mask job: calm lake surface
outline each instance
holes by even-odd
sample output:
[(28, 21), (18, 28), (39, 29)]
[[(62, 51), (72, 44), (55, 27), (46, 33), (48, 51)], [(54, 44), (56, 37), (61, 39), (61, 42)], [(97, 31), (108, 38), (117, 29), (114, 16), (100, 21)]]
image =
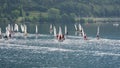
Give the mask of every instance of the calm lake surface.
[[(68, 28), (68, 33), (67, 38), (66, 40), (62, 42), (58, 42), (54, 37), (53, 34), (49, 34), (49, 28), (50, 24), (37, 24), (39, 28), (39, 33), (36, 39), (35, 29), (35, 25), (31, 24), (27, 24), (28, 30), (28, 34), (27, 38), (24, 38), (22, 33), (18, 33), (14, 35), (12, 39), (6, 40), (0, 40), (0, 68), (120, 68), (120, 26), (116, 27), (115, 25), (114, 27), (112, 23), (100, 23), (96, 24), (82, 24), (83, 28), (87, 35), (89, 40), (83, 40), (83, 38), (81, 36), (77, 35), (75, 35), (75, 31), (74, 24), (72, 24), (66, 25)], [(98, 24), (100, 27), (100, 40), (96, 40), (96, 36)], [(64, 27), (65, 25), (63, 24), (56, 25), (54, 24), (56, 27), (58, 33), (58, 26), (62, 26), (63, 34), (64, 32)], [(5, 26), (0, 26), (1, 27), (3, 31), (1, 32), (5, 32)]]

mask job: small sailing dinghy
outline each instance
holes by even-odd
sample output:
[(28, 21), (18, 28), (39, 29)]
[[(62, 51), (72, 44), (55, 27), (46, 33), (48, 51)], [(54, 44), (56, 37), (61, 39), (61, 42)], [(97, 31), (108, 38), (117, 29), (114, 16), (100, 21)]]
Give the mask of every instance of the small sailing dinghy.
[(37, 35), (38, 33), (38, 26), (36, 24), (36, 30), (35, 31)]
[(67, 26), (65, 24), (65, 35), (68, 35)]
[(53, 29), (54, 31), (54, 35), (56, 38), (57, 34), (56, 31), (56, 27), (54, 25)]
[(28, 26), (24, 25), (24, 36), (27, 36), (28, 32), (27, 34), (27, 27)]
[(36, 24), (35, 29), (35, 31), (36, 35), (35, 36), (37, 40), (38, 37), (38, 26)]
[(99, 27), (98, 25), (97, 31), (97, 35), (96, 36), (97, 40), (99, 40)]
[(9, 40), (7, 39), (11, 38), (11, 35), (9, 27), (6, 27), (6, 32), (4, 38), (5, 40)]
[(14, 32), (18, 32), (19, 30), (18, 25), (16, 23), (14, 26)]
[(59, 28), (59, 32), (57, 36), (57, 40), (60, 42), (63, 42), (65, 39), (64, 35), (62, 34), (62, 30), (60, 26)]
[(84, 31), (82, 27), (82, 33), (84, 40), (88, 40), (87, 37), (86, 33)]
[(79, 32), (82, 37), (83, 35), (82, 31), (83, 29), (81, 25), (80, 23), (78, 27), (79, 27)]
[(20, 28), (21, 26), (21, 32), (24, 33), (24, 25), (21, 24)]
[(50, 34), (54, 33), (53, 32), (53, 27), (51, 23), (50, 25)]

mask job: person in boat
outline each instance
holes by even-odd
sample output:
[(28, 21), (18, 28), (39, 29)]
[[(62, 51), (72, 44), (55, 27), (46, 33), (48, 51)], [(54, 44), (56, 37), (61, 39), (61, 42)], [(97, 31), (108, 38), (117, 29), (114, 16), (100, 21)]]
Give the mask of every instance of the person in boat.
[(87, 40), (87, 37), (85, 33), (84, 38), (84, 40)]
[(64, 35), (61, 35), (61, 37), (64, 41), (65, 39)]
[(62, 39), (61, 35), (58, 35), (58, 40), (61, 40)]
[(9, 36), (6, 35), (2, 38), (7, 39), (11, 38), (11, 34), (10, 33)]
[(3, 38), (7, 40), (8, 38), (8, 36), (6, 34)]
[(99, 39), (99, 35), (96, 35), (97, 39), (98, 41)]
[(65, 39), (64, 35), (58, 35), (56, 36), (58, 40), (65, 40)]
[(11, 34), (9, 34), (9, 38), (11, 38)]

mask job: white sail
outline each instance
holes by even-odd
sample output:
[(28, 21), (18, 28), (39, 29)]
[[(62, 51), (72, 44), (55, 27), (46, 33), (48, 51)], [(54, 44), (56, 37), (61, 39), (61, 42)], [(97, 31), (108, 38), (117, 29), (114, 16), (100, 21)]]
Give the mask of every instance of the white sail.
[(81, 32), (82, 28), (81, 24), (79, 24), (79, 25), (79, 29)]
[(21, 31), (24, 32), (24, 27), (25, 26), (21, 25)]
[(52, 24), (50, 24), (50, 31), (52, 28)]
[(13, 31), (13, 26), (11, 26), (11, 31)]
[(11, 30), (11, 28), (10, 24), (8, 24), (7, 29), (7, 30)]
[(62, 35), (62, 30), (60, 26), (59, 29), (59, 35)]
[(1, 29), (0, 27), (0, 36), (2, 34)]
[(27, 34), (27, 27), (28, 26), (24, 25), (24, 33)]
[(10, 34), (9, 29), (10, 28), (6, 27), (6, 34), (8, 38)]
[(14, 26), (14, 31), (17, 31), (18, 33), (18, 25), (16, 23)]
[(99, 35), (99, 27), (98, 25), (97, 31), (97, 35)]
[(78, 28), (77, 30), (77, 25), (75, 23), (74, 27), (75, 25), (75, 29), (77, 32)]
[(52, 24), (50, 24), (50, 34), (52, 34), (53, 30)]
[(38, 32), (38, 26), (36, 24), (36, 35)]
[(54, 36), (58, 35), (56, 33), (56, 27), (55, 26), (53, 27), (54, 31)]
[(83, 38), (85, 35), (83, 28), (82, 27), (82, 32)]
[(68, 31), (67, 33), (67, 26), (65, 26), (65, 33), (67, 36)]

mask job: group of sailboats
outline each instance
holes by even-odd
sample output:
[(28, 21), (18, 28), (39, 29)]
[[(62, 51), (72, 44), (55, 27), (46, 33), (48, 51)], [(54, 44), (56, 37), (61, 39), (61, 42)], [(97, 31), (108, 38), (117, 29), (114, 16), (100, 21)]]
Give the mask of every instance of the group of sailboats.
[[(6, 26), (6, 31), (4, 35), (2, 35), (1, 28), (0, 29), (0, 38), (9, 39), (13, 36), (11, 35), (15, 35), (13, 34), (19, 33), (19, 28), (18, 24), (14, 24), (14, 28), (13, 25), (8, 24), (7, 28)], [(23, 32), (26, 37), (27, 35), (27, 27), (24, 23), (24, 25), (21, 25), (21, 28), (22, 34)]]
[[(57, 30), (55, 25), (54, 27), (51, 23), (50, 26), (50, 34), (54, 34), (55, 39), (59, 41), (59, 42), (63, 42), (66, 38), (67, 34), (68, 35), (67, 27), (65, 24), (64, 29), (64, 33), (61, 31), (63, 31), (61, 26), (58, 27), (58, 30)], [(12, 25), (8, 24), (7, 28), (6, 26), (6, 31), (4, 35), (5, 36), (2, 36), (1, 27), (0, 30), (0, 39), (3, 38), (7, 39), (11, 38), (12, 35), (16, 33), (19, 33), (20, 30), (18, 29), (20, 29), (18, 25), (19, 24), (14, 24), (14, 28)], [(83, 26), (82, 28), (81, 24), (76, 25), (76, 23), (74, 26), (77, 33), (82, 37), (83, 37), (84, 40), (88, 40), (86, 33), (84, 31)], [(27, 25), (23, 24), (21, 24), (20, 26), (21, 28), (21, 32), (24, 34), (22, 35), (26, 37), (28, 35), (27, 30)], [(99, 32), (100, 28), (98, 25), (96, 37), (98, 41), (100, 37), (99, 36)], [(35, 25), (35, 29), (36, 37), (38, 34), (38, 27), (39, 26)]]
[[(82, 36), (84, 39), (84, 40), (88, 40), (86, 33), (85, 33), (83, 28), (80, 23), (79, 25), (78, 23), (78, 27), (76, 24), (74, 26), (76, 31), (75, 34), (78, 35)], [(96, 37), (98, 41), (99, 39), (99, 27), (98, 25)]]
[(87, 41), (87, 37), (85, 32), (84, 31), (82, 26), (81, 25), (80, 23), (77, 27), (76, 23), (74, 26), (75, 26), (76, 34), (77, 36), (77, 34), (83, 37), (85, 41), (86, 39)]
[(65, 33), (63, 34), (61, 26), (59, 26), (59, 32), (57, 34), (56, 27), (54, 25), (53, 29), (55, 40), (56, 38), (59, 42), (63, 42), (66, 38), (65, 36), (68, 34), (67, 30), (67, 26), (65, 26)]

